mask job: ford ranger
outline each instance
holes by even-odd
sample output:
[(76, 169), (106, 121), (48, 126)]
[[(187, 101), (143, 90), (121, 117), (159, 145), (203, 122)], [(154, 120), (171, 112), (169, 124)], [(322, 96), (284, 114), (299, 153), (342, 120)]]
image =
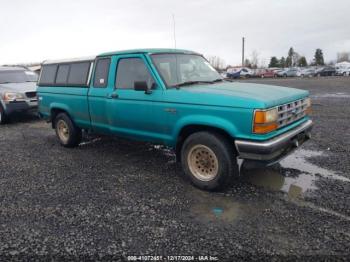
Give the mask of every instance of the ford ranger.
[(235, 176), (239, 176), (238, 159), (242, 159), (249, 166), (268, 166), (276, 163), (309, 138), (313, 123), (309, 116), (311, 105), (308, 91), (298, 89), (250, 83), (230, 82), (225, 81), (203, 56), (193, 51), (167, 49), (147, 49), (122, 51), (105, 53), (92, 58), (87, 58), (44, 62), (38, 85), (39, 111), (41, 116), (51, 122), (61, 144), (66, 147), (78, 146), (82, 138), (82, 130), (160, 144), (174, 148), (178, 159), (182, 164), (184, 172), (195, 186), (208, 190), (217, 190), (230, 184)]

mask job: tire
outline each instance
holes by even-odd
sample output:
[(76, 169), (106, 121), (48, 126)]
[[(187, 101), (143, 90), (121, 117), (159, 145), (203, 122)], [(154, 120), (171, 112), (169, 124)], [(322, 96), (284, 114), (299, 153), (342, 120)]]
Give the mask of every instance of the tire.
[(283, 77), (286, 78), (287, 76), (288, 75), (284, 74)]
[(301, 78), (304, 78), (304, 74), (301, 74)]
[(82, 132), (74, 123), (67, 114), (63, 113), (61, 113), (56, 116), (54, 124), (56, 133), (56, 134), (62, 146), (71, 148), (76, 146), (79, 145), (82, 139)]
[(348, 74), (345, 72), (344, 71), (343, 76), (346, 76)]
[(199, 132), (191, 135), (186, 139), (181, 149), (181, 161), (184, 172), (188, 178), (189, 178), (193, 185), (201, 189), (212, 191), (222, 189), (231, 185), (234, 177), (238, 177), (239, 173), (238, 165), (235, 156), (235, 152), (231, 143), (223, 136), (215, 133), (207, 132)]
[(0, 105), (0, 125), (2, 125), (8, 123), (8, 119), (9, 121), (8, 117), (5, 112), (1, 104)]
[(244, 77), (247, 78), (247, 79), (251, 77), (249, 74)]
[(317, 77), (321, 77), (321, 74), (319, 73), (318, 72)]
[(261, 78), (264, 78), (266, 76), (262, 75), (261, 74)]

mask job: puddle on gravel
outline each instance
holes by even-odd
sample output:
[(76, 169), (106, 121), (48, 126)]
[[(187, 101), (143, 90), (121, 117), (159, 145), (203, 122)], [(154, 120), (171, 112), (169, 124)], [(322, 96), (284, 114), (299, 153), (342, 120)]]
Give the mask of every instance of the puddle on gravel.
[(200, 192), (198, 198), (199, 202), (192, 207), (191, 212), (198, 220), (204, 221), (215, 222), (220, 221), (228, 223), (233, 222), (240, 215), (242, 211), (241, 204), (238, 203), (229, 198), (208, 193), (204, 193)]
[[(257, 186), (263, 187), (275, 191), (281, 191), (287, 193), (290, 198), (301, 198), (306, 191), (311, 191), (317, 189), (315, 182), (319, 177), (323, 177), (331, 179), (339, 180), (343, 182), (350, 182), (350, 179), (337, 174), (330, 170), (319, 167), (307, 161), (307, 158), (311, 157), (322, 156), (324, 152), (299, 149), (289, 156), (280, 162), (280, 168), (276, 167), (249, 170), (242, 168), (242, 176), (246, 178), (248, 181)], [(297, 173), (293, 172), (294, 169)], [(287, 170), (292, 168), (293, 170)]]

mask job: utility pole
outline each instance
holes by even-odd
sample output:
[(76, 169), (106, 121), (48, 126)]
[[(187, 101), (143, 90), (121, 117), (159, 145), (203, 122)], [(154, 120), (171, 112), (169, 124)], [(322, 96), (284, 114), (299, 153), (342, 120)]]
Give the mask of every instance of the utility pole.
[(245, 37), (243, 37), (242, 40), (242, 67), (244, 67), (244, 60), (245, 46)]
[(173, 22), (173, 30), (174, 44), (174, 46), (175, 50), (177, 46), (176, 41), (176, 27), (175, 20), (175, 16), (176, 15), (172, 14)]

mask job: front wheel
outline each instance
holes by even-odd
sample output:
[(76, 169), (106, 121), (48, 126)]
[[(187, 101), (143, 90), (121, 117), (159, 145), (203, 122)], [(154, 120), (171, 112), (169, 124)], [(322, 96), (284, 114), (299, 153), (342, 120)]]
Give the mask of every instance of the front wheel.
[(78, 145), (79, 145), (82, 139), (82, 132), (74, 123), (67, 114), (63, 113), (59, 113), (55, 119), (55, 128), (56, 134), (59, 139), (60, 143), (65, 147), (74, 147)]
[(182, 147), (181, 154), (181, 161), (184, 172), (194, 185), (198, 188), (211, 191), (221, 189), (230, 185), (234, 176), (238, 176), (239, 172), (237, 162), (232, 144), (234, 141), (229, 141), (223, 136), (215, 133), (207, 132), (199, 132), (191, 135), (186, 139)]

